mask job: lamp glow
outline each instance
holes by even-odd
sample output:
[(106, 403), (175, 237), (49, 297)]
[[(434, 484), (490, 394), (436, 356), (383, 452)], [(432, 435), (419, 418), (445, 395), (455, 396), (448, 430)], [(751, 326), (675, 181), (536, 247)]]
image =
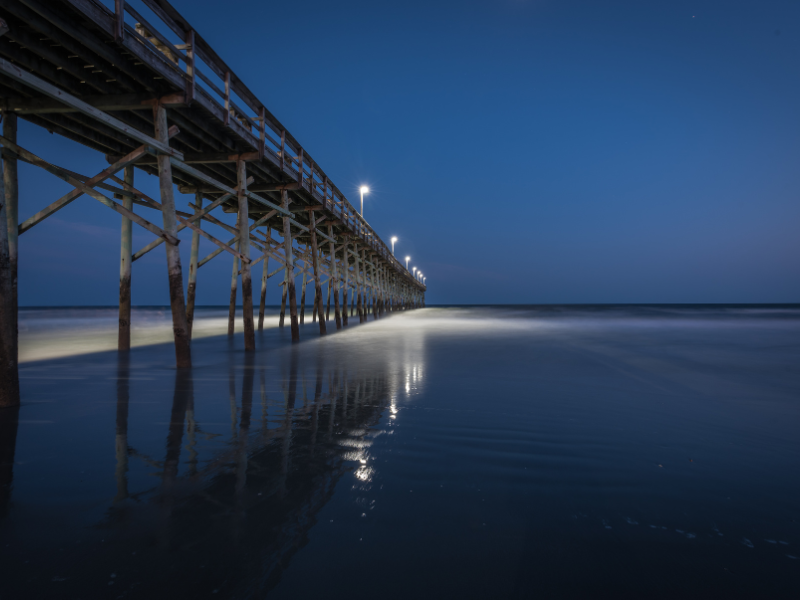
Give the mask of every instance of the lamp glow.
[(391, 238), (392, 250), (392, 254), (394, 257), (394, 249), (395, 243), (398, 239), (397, 237), (393, 237)]
[(363, 204), (364, 194), (365, 194), (369, 193), (369, 189), (368, 186), (361, 186), (360, 188), (361, 200), (361, 209), (360, 213), (363, 218)]
[(408, 264), (410, 260), (410, 256), (406, 256), (405, 258), (406, 266), (407, 271), (408, 269)]

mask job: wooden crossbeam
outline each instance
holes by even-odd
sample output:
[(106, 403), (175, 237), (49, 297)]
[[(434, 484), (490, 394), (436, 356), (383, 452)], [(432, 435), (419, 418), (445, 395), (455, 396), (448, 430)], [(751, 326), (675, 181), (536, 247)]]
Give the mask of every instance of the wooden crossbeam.
[[(213, 202), (208, 206), (204, 208), (198, 213), (196, 213), (187, 219), (178, 226), (177, 231), (180, 231), (196, 221), (203, 218), (212, 210), (231, 198), (231, 194), (226, 194)], [(135, 253), (132, 257), (133, 262), (158, 246), (162, 242), (159, 240), (155, 240)], [(130, 187), (122, 181), (123, 186)], [(248, 182), (254, 178), (250, 177)]]
[[(160, 98), (154, 97), (150, 94), (124, 94), (110, 95), (89, 96), (81, 98), (83, 102), (99, 110), (106, 111), (135, 110), (151, 110), (153, 105), (159, 103), (165, 106), (174, 107), (186, 106), (185, 97), (181, 94), (174, 94)], [(56, 100), (45, 98), (28, 99), (22, 98), (5, 98), (0, 103), (3, 111), (13, 112), (19, 115), (38, 114), (71, 113), (80, 112), (78, 108), (68, 105)]]
[[(216, 245), (220, 247), (220, 251), (224, 250), (239, 258), (245, 262), (249, 262), (249, 260), (228, 245), (225, 244), (204, 230), (189, 221), (193, 216), (176, 210), (176, 219), (180, 222), (183, 227), (179, 226), (178, 230), (188, 227), (195, 231)], [(137, 196), (143, 200), (153, 209), (161, 210), (161, 204), (128, 184), (124, 184), (127, 190), (136, 193)], [(132, 262), (145, 253), (142, 253), (139, 257), (132, 258)]]
[[(206, 215), (206, 218), (210, 218), (211, 222), (221, 226), (230, 232), (234, 233), (237, 235), (228, 242), (229, 246), (234, 244), (239, 239), (239, 231), (236, 229), (218, 221), (209, 215)], [(221, 253), (221, 249), (217, 249), (199, 261), (197, 267), (199, 268), (217, 256)], [(276, 211), (272, 211), (255, 222), (250, 227), (250, 231), (252, 231), (274, 215)], [(263, 253), (264, 248), (255, 244), (253, 240), (263, 243), (251, 233), (249, 237), (251, 245)], [(272, 257), (282, 263), (285, 261), (277, 255)], [(252, 262), (250, 264), (256, 264)]]
[(66, 181), (85, 194), (90, 196), (144, 228), (174, 245), (178, 244), (180, 240), (114, 201), (106, 197), (60, 168), (47, 162), (26, 150), (18, 146), (3, 136), (0, 136), (0, 143), (7, 149), (17, 155), (20, 159), (43, 169)]
[[(66, 194), (45, 208), (39, 211), (19, 225), (19, 234), (26, 232), (34, 226), (42, 221), (84, 194), (84, 191), (76, 186), (76, 188)], [(90, 188), (107, 179), (117, 172), (136, 161), (140, 157), (146, 153), (145, 147), (141, 146), (119, 161), (110, 166), (97, 175), (86, 181), (81, 183)], [(4, 143), (4, 146), (8, 147), (8, 145)]]

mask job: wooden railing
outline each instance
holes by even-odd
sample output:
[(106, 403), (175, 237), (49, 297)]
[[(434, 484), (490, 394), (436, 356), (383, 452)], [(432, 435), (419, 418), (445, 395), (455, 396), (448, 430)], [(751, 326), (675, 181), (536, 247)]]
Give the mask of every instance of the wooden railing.
[[(114, 12), (95, 3), (93, 10), (106, 10), (115, 22), (115, 37), (131, 36), (162, 59), (158, 62), (184, 82), (186, 101), (191, 103), (200, 93), (222, 111), (224, 124), (244, 133), (249, 142), (259, 149), (257, 153), (295, 181), (353, 233), (396, 269), (411, 276), (402, 263), (396, 260), (387, 246), (297, 141), (208, 44), (166, 0), (132, 0), (143, 5), (156, 17), (150, 21), (132, 6), (131, 0), (114, 0)], [(95, 0), (67, 0), (76, 5), (84, 5)], [(183, 43), (174, 43), (168, 38), (173, 34)], [(126, 22), (126, 12), (132, 22)]]

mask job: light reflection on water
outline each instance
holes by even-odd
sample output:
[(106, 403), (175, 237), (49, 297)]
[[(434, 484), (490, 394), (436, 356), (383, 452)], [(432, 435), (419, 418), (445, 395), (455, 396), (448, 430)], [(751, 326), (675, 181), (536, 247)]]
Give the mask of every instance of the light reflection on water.
[[(194, 371), (176, 372), (169, 343), (135, 348), (126, 362), (111, 352), (27, 362), (22, 367), (23, 407), (0, 415), (0, 556), (5, 567), (0, 594), (7, 597), (104, 597), (197, 597), (212, 593), (231, 598), (362, 597), (508, 597), (705, 597), (710, 589), (726, 597), (795, 597), (800, 551), (797, 468), (800, 464), (800, 311), (795, 307), (510, 308), (431, 308), (388, 318), (319, 339), (312, 323), (303, 328), (304, 343), (291, 347), (286, 331), (270, 329), (259, 336), (256, 356), (244, 355), (241, 338), (210, 337), (193, 342)], [(77, 324), (61, 314), (66, 339), (97, 325), (82, 312)]]
[[(19, 315), (19, 350), (21, 363), (106, 351), (116, 350), (118, 342), (118, 308), (79, 307), (75, 308), (22, 308)], [(132, 308), (131, 329), (131, 347), (140, 347), (155, 344), (170, 343), (172, 339), (170, 307)], [(193, 327), (193, 338), (198, 339), (227, 334), (228, 308), (197, 307)], [(264, 328), (278, 327), (278, 314), (276, 308), (266, 310)], [(241, 316), (238, 311), (234, 330), (240, 333), (243, 329)]]

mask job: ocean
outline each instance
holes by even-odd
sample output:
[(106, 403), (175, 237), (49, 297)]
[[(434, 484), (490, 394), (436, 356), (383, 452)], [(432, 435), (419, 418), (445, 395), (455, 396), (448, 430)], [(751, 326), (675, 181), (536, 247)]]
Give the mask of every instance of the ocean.
[(132, 351), (127, 355), (116, 354), (116, 308), (22, 309), (20, 314), (21, 408), (0, 410), (0, 598), (684, 598), (800, 598), (800, 306), (647, 306), (513, 306), (433, 307), (370, 319), (321, 338), (308, 310), (299, 345), (277, 323), (277, 308), (271, 308), (255, 354), (245, 354), (241, 332), (226, 337), (227, 308), (201, 308), (196, 316), (192, 371), (175, 370), (168, 308), (135, 308)]

